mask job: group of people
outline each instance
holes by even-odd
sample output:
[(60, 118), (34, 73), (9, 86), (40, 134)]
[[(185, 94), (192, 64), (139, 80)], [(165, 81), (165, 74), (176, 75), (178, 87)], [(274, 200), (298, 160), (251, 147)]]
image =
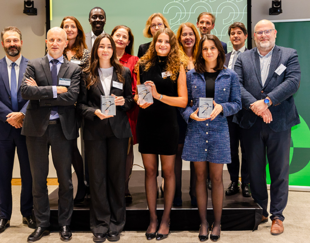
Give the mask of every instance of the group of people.
[[(268, 222), (266, 174), (266, 153), (268, 158), (271, 177), (271, 196), (270, 211), (272, 223), (271, 234), (277, 235), (283, 232), (284, 211), (288, 196), (288, 181), (290, 130), (299, 120), (293, 97), (299, 86), (300, 70), (296, 50), (275, 46), (276, 31), (273, 23), (267, 20), (260, 20), (254, 27), (254, 37), (256, 48), (246, 50), (247, 31), (243, 23), (235, 22), (227, 30), (234, 50), (227, 54), (227, 45), (210, 33), (215, 25), (215, 18), (211, 13), (203, 12), (198, 17), (196, 26), (189, 22), (181, 24), (176, 34), (169, 28), (168, 22), (162, 14), (154, 13), (148, 19), (143, 33), (145, 37), (152, 38), (152, 42), (140, 45), (137, 57), (133, 55), (134, 37), (130, 28), (124, 25), (115, 26), (110, 35), (103, 31), (107, 14), (101, 7), (94, 7), (88, 16), (93, 31), (85, 34), (79, 21), (70, 15), (63, 19), (60, 26), (49, 29), (46, 40), (47, 53), (44, 57), (29, 61), (21, 55), (22, 35), (17, 27), (7, 27), (1, 33), (2, 45), (6, 53), (0, 64), (0, 234), (9, 226), (12, 209), (11, 181), (15, 147), (19, 158), (22, 179), (21, 210), (24, 223), (35, 230), (28, 238), (28, 242), (34, 242), (49, 234), (49, 220), (50, 214), (46, 180), (48, 173), (48, 155), (50, 147), (59, 183), (59, 215), (60, 237), (64, 242), (72, 239), (70, 224), (74, 204), (83, 201), (89, 185), (91, 198), (90, 213), (90, 225), (94, 242), (118, 241), (125, 224), (126, 203), (133, 201), (128, 186), (133, 163), (133, 145), (138, 143), (145, 170), (145, 188), (150, 217), (150, 222), (145, 233), (147, 240), (161, 240), (167, 238), (170, 232), (170, 212), (173, 205), (182, 206), (181, 189), (182, 159), (191, 161), (191, 180), (190, 191), (192, 205), (197, 205), (201, 223), (198, 236), (200, 241), (205, 241), (210, 237), (213, 242), (220, 239), (223, 196), (223, 165), (227, 163), (232, 181), (225, 194), (229, 196), (239, 192), (239, 141), (242, 149), (242, 167), (241, 172), (243, 197), (252, 197), (263, 209), (262, 222)], [(156, 213), (157, 183), (159, 156), (161, 162), (164, 181), (164, 211), (159, 223)], [(212, 98), (213, 108), (210, 116), (204, 119), (199, 116), (199, 98)], [(117, 115), (108, 115), (101, 110), (101, 98), (113, 96)], [(141, 84), (148, 85), (152, 91), (153, 103), (141, 102), (136, 87)], [(210, 227), (207, 221), (207, 205), (208, 199), (207, 180), (211, 189), (214, 221)], [(85, 157), (85, 173), (83, 167), (83, 160), (76, 144), (80, 127)], [(72, 163), (78, 178), (78, 191), (74, 201), (71, 170)]]

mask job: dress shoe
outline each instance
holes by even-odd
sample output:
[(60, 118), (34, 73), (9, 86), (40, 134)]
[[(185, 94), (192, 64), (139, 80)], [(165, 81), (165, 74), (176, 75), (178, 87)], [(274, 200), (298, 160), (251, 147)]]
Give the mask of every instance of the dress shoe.
[(156, 236), (156, 232), (152, 233), (145, 233), (146, 238), (147, 240), (151, 240), (155, 238)]
[(120, 239), (120, 233), (116, 232), (109, 232), (107, 236), (107, 238), (108, 240), (113, 242), (121, 240)]
[(31, 216), (23, 217), (23, 224), (27, 224), (28, 227), (34, 229), (36, 228), (36, 223), (35, 218), (32, 214)]
[(156, 240), (159, 241), (167, 238), (169, 234), (170, 233), (166, 234), (162, 234), (158, 233), (156, 235)]
[(4, 232), (6, 228), (10, 226), (10, 220), (4, 219), (0, 219), (0, 233)]
[(220, 239), (220, 235), (221, 234), (217, 235), (212, 234), (214, 224), (212, 224), (211, 228), (211, 232), (210, 237), (211, 241), (215, 242), (219, 240)]
[(284, 232), (284, 228), (283, 223), (280, 219), (276, 218), (272, 220), (271, 233), (273, 235), (278, 235), (283, 233)]
[(178, 197), (175, 197), (173, 201), (173, 205), (174, 207), (178, 207), (182, 206), (182, 198)]
[(198, 237), (201, 242), (207, 241), (209, 237), (209, 228), (207, 225), (207, 234), (205, 235), (200, 235), (199, 233)]
[(250, 184), (248, 183), (244, 184), (242, 184), (242, 193), (243, 197), (251, 197), (251, 193)]
[(262, 217), (260, 224), (263, 223), (269, 222), (268, 221), (268, 217), (265, 217), (263, 214)]
[(132, 196), (129, 192), (129, 194), (125, 194), (125, 199), (126, 205), (130, 205), (132, 202)]
[(239, 191), (238, 181), (236, 182), (231, 182), (231, 183), (226, 191), (226, 195), (229, 196), (234, 195), (240, 192)]
[(29, 235), (28, 240), (28, 242), (34, 242), (39, 240), (44, 236), (46, 236), (50, 234), (50, 233), (47, 227), (37, 227), (33, 233)]
[(59, 230), (60, 238), (61, 240), (66, 242), (71, 240), (72, 238), (72, 233), (70, 227), (71, 226), (64, 226), (60, 227), (60, 232)]
[(106, 239), (106, 234), (98, 233), (94, 233), (93, 240), (95, 242), (104, 242)]
[(210, 178), (208, 181), (208, 185), (207, 185), (209, 190), (212, 190), (212, 184)]

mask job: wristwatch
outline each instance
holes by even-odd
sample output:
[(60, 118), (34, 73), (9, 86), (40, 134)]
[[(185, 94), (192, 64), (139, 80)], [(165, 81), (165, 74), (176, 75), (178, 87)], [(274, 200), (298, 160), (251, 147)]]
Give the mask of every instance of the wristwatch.
[(268, 98), (265, 98), (264, 101), (265, 105), (266, 103), (269, 108), (271, 106), (270, 101)]

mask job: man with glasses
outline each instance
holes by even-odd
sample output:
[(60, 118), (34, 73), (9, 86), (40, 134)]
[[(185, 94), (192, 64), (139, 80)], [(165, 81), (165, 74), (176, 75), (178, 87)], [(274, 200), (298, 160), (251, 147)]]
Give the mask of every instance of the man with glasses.
[(268, 222), (268, 213), (267, 209), (268, 195), (266, 181), (266, 155), (268, 160), (271, 180), (270, 191), (271, 200), (270, 205), (270, 211), (272, 223), (271, 230), (271, 235), (277, 235), (283, 233), (284, 229), (283, 224), (284, 219), (283, 212), (287, 203), (288, 195), (289, 158), (291, 135), (291, 127), (300, 123), (299, 117), (294, 102), (293, 94), (298, 90), (301, 74), (296, 50), (275, 45), (275, 41), (277, 32), (273, 23), (267, 20), (261, 20), (255, 25), (254, 32), (254, 39), (257, 47), (240, 55), (237, 59), (234, 69), (238, 75), (240, 80), (243, 109), (234, 117), (234, 121), (238, 123), (242, 130), (246, 160), (250, 162), (250, 184), (253, 198), (263, 209), (262, 222)]

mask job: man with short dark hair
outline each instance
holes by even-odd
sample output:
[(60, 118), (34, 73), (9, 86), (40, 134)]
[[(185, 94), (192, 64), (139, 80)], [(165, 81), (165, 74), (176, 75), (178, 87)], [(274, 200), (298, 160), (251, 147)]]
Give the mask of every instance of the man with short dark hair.
[(28, 61), (29, 60), (21, 55), (21, 48), (23, 43), (22, 39), (22, 35), (20, 31), (17, 27), (10, 26), (5, 28), (1, 33), (1, 42), (6, 54), (4, 58), (0, 60), (0, 234), (10, 225), (10, 220), (12, 212), (12, 202), (11, 183), (15, 152), (16, 148), (19, 161), (22, 184), (21, 199), (21, 212), (23, 216), (23, 223), (28, 225), (31, 228), (35, 228), (35, 221), (32, 212), (33, 207), (32, 188), (32, 180), (26, 144), (26, 138), (21, 133), (21, 129), (25, 115), (28, 102), (21, 97), (20, 86)]
[[(200, 13), (197, 19), (197, 23), (196, 24), (199, 29), (201, 35), (208, 34), (210, 34), (212, 29), (214, 29), (215, 25), (215, 16), (211, 13), (207, 12), (203, 12), (201, 13)], [(221, 41), (221, 43), (224, 49), (226, 55), (227, 51), (227, 45), (226, 43)]]
[[(241, 129), (238, 124), (232, 122), (234, 116), (228, 116), (227, 119), (229, 127), (230, 139), (231, 155), (232, 163), (227, 165), (230, 176), (231, 182), (227, 190), (226, 191), (226, 195), (229, 196), (239, 193), (239, 170), (240, 166), (239, 157), (239, 141), (240, 141), (242, 156), (241, 174), (242, 188), (242, 193), (244, 197), (251, 197), (250, 185), (250, 181), (247, 160), (246, 162), (245, 156), (245, 152), (241, 136)], [(240, 54), (247, 50), (245, 44), (247, 37), (247, 30), (244, 24), (240, 22), (236, 22), (229, 26), (228, 33), (231, 42), (233, 46), (233, 51), (227, 54), (226, 53), (225, 66), (231, 69), (234, 69), (234, 65), (237, 58)]]
[(95, 40), (100, 34), (104, 33), (104, 28), (106, 21), (106, 14), (104, 10), (102, 8), (98, 7), (95, 7), (90, 11), (89, 16), (89, 22), (93, 30), (85, 34), (86, 39), (86, 43), (88, 47), (88, 50), (91, 51), (93, 45)]

